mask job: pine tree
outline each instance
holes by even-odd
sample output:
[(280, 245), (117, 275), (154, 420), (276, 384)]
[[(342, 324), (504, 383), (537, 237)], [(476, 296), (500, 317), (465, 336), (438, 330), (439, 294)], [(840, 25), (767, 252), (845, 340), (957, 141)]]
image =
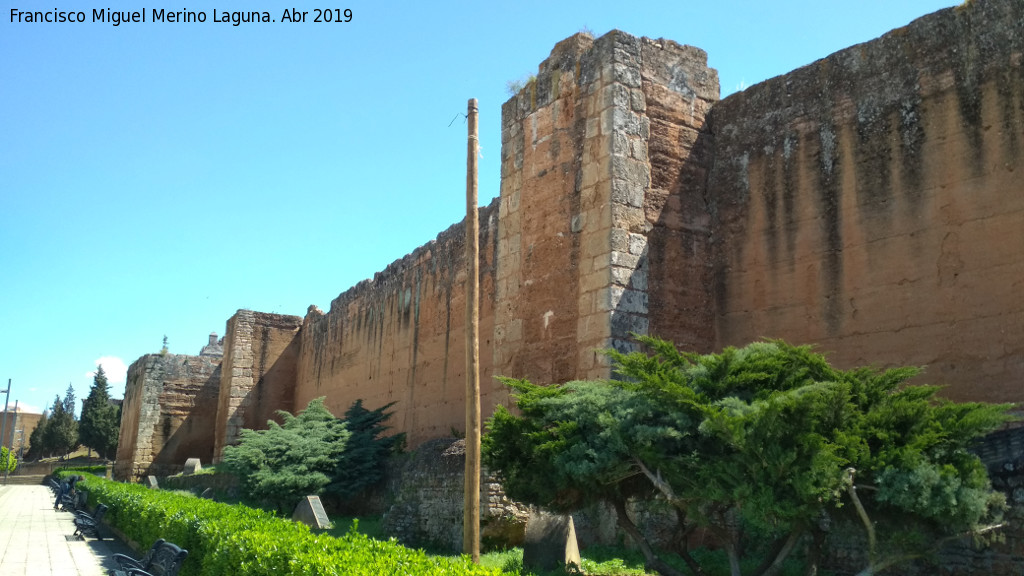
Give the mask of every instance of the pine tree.
[(273, 504), (281, 511), (289, 510), (305, 495), (320, 494), (330, 481), (350, 435), (343, 422), (332, 415), (323, 404), (324, 398), (313, 399), (301, 414), (295, 416), (285, 411), (276, 412), (284, 420), (281, 425), (269, 420), (267, 430), (242, 430), (239, 445), (224, 447), (223, 466), (239, 478), (242, 491), (248, 498)]
[(76, 398), (73, 386), (70, 382), (64, 398), (62, 401), (64, 411), (70, 414), (74, 418), (76, 406), (75, 402)]
[(401, 448), (405, 439), (404, 433), (383, 437), (381, 435), (389, 428), (383, 424), (393, 413), (386, 411), (393, 406), (394, 401), (374, 410), (365, 409), (360, 398), (346, 411), (344, 420), (347, 429), (351, 434), (339, 463), (332, 482), (327, 489), (345, 499), (354, 498), (366, 489), (379, 483), (384, 473), (384, 465), (387, 457)]
[(43, 439), (47, 452), (62, 455), (66, 455), (78, 446), (77, 423), (74, 418), (74, 412), (67, 410), (68, 406), (74, 407), (74, 394), (73, 389), (70, 385), (63, 401), (58, 395), (55, 399), (51, 414), (43, 434)]
[(84, 445), (96, 451), (101, 458), (110, 459), (115, 455), (118, 439), (119, 428), (118, 409), (110, 401), (108, 380), (102, 366), (99, 366), (94, 377), (94, 381), (89, 394), (83, 403), (82, 412), (79, 424), (79, 441)]
[(46, 456), (48, 453), (45, 446), (44, 437), (44, 433), (46, 429), (49, 418), (47, 412), (44, 412), (31, 433), (29, 439), (29, 449), (26, 455), (26, 459), (38, 459)]

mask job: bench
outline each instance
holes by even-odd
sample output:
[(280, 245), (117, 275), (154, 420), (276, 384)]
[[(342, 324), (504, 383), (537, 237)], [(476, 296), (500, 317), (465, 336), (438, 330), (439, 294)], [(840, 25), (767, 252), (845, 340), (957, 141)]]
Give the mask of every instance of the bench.
[(158, 539), (141, 559), (137, 560), (123, 554), (115, 554), (113, 558), (120, 568), (109, 571), (110, 576), (176, 576), (179, 571), (184, 560), (188, 556), (188, 551), (182, 549), (178, 546), (163, 539)]
[(83, 489), (79, 489), (72, 493), (64, 494), (61, 499), (61, 510), (71, 512), (77, 515), (88, 510), (87, 509), (88, 493)]
[(106, 505), (101, 503), (97, 505), (95, 512), (91, 515), (81, 512), (77, 513), (74, 522), (76, 529), (73, 536), (91, 536), (99, 540), (103, 540), (99, 533), (99, 525), (108, 508)]

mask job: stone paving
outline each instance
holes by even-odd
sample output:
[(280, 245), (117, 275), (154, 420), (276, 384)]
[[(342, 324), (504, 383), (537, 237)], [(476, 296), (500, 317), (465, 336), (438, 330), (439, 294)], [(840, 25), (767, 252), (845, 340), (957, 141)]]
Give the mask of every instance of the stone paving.
[(90, 538), (83, 540), (68, 540), (74, 531), (71, 513), (53, 511), (54, 497), (50, 489), (43, 485), (33, 486), (11, 485), (0, 487), (0, 576), (105, 576), (114, 565), (111, 558), (116, 553), (135, 554), (124, 543), (103, 532), (104, 540), (100, 541)]

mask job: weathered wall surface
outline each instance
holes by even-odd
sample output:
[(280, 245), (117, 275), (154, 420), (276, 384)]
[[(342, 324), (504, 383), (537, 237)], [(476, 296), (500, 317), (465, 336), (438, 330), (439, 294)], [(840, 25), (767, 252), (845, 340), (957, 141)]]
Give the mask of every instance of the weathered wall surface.
[(1024, 395), (1024, 193), (1020, 172), (1024, 150), (1024, 70), (1022, 66), (1024, 2), (980, 0), (933, 14), (866, 44), (855, 46), (720, 101), (709, 115), (715, 156), (707, 190), (714, 234), (715, 349), (770, 336), (819, 345), (837, 365), (928, 365), (927, 380), (950, 384), (945, 395), (958, 400), (1019, 401)]
[(712, 159), (713, 139), (708, 132), (705, 117), (720, 95), (717, 71), (707, 67), (707, 54), (698, 48), (679, 45), (669, 40), (641, 38), (630, 42), (636, 69), (631, 86), (633, 96), (632, 109), (642, 128), (640, 133), (628, 139), (634, 160), (621, 171), (622, 176), (646, 185), (642, 207), (632, 206), (630, 211), (621, 211), (622, 224), (612, 237), (612, 243), (625, 267), (613, 261), (613, 281), (625, 289), (648, 294), (647, 329), (635, 310), (617, 310), (612, 320), (617, 341), (629, 341), (629, 332), (656, 335), (673, 341), (683, 349), (708, 352), (713, 342), (713, 311), (707, 288), (711, 272), (709, 254), (710, 223), (705, 196), (707, 169)]
[[(326, 396), (326, 407), (339, 417), (359, 398), (369, 410), (397, 401), (389, 424), (397, 431), (409, 432), (409, 442), (451, 434), (451, 427), (464, 428), (465, 353), (464, 228), (460, 223), (440, 235), (436, 240), (389, 266), (385, 271), (339, 295), (326, 315), (312, 306), (304, 319), (300, 334), (295, 405), (301, 409), (313, 398)], [(488, 359), (493, 328), (493, 286), (496, 222), (495, 203), (480, 210), (481, 325), (480, 332), (482, 404), (492, 407), (499, 391)]]
[(121, 480), (136, 480), (148, 475), (167, 475), (180, 472), (187, 458), (196, 457), (205, 462), (212, 461), (218, 391), (220, 380), (220, 356), (212, 355), (193, 356), (168, 354), (150, 354), (140, 358), (129, 367), (123, 405), (117, 458), (113, 472), (115, 478)]
[[(508, 327), (504, 334), (496, 332), (496, 364), (507, 364), (511, 374), (547, 383), (610, 376), (609, 362), (599, 351), (612, 346), (620, 350), (634, 350), (631, 333), (647, 334), (653, 320), (657, 326), (673, 325), (677, 315), (671, 305), (702, 307), (703, 291), (690, 292), (677, 286), (698, 281), (704, 274), (688, 275), (664, 289), (652, 287), (648, 269), (648, 234), (654, 229), (656, 258), (667, 259), (681, 237), (705, 233), (707, 216), (682, 217), (683, 205), (668, 196), (692, 175), (678, 176), (680, 166), (688, 160), (710, 103), (718, 98), (717, 74), (707, 67), (705, 52), (669, 41), (638, 38), (614, 30), (595, 40), (578, 34), (558, 44), (540, 68), (536, 79), (503, 107), (503, 142), (500, 234), (499, 258), (498, 329)], [(676, 278), (663, 267), (659, 279)]]
[(299, 340), (297, 335), (303, 319), (299, 317), (240, 310), (228, 320), (224, 343), (224, 359), (218, 397), (214, 457), (219, 460), (224, 446), (234, 443), (242, 429), (266, 429), (268, 420), (274, 418), (277, 410), (296, 412), (294, 402)]
[[(705, 52), (666, 41), (653, 41), (614, 31), (596, 40), (579, 34), (560, 42), (539, 68), (537, 76), (502, 108), (502, 178), (500, 198), (480, 211), (482, 410), (485, 417), (509, 396), (492, 376), (507, 375), (546, 383), (610, 376), (609, 362), (599, 351), (610, 346), (631, 350), (630, 332), (647, 333), (649, 320), (646, 233), (657, 227), (662, 247), (676, 237), (706, 236), (706, 216), (680, 217), (683, 205), (665, 199), (680, 179), (672, 173), (689, 157), (709, 103), (717, 97), (717, 75), (707, 67)], [(413, 445), (464, 428), (465, 306), (464, 226), (460, 223), (369, 280), (340, 295), (326, 315), (312, 308), (302, 326), (295, 405), (299, 408), (316, 396), (326, 396), (328, 408), (339, 415), (360, 397), (370, 409), (396, 400), (393, 424)], [(658, 292), (657, 301), (707, 310), (702, 300), (674, 287)], [(652, 162), (647, 150), (653, 122), (657, 124), (657, 161)], [(681, 281), (690, 285), (706, 276), (699, 272)], [(669, 311), (658, 319), (668, 325), (674, 317)], [(683, 106), (686, 113), (668, 112), (670, 106)], [(688, 324), (698, 334), (699, 317)], [(675, 221), (659, 216), (674, 211)]]
[[(383, 518), (384, 529), (406, 545), (420, 547), (429, 547), (457, 552), (462, 549), (462, 521), (464, 494), (465, 442), (452, 438), (438, 438), (425, 443), (410, 454), (402, 465), (394, 466), (389, 469), (387, 498), (391, 503)], [(529, 513), (527, 508), (508, 499), (498, 483), (484, 472), (482, 476), (480, 502), (482, 544), (485, 549), (491, 546), (506, 547), (520, 545), (525, 534), (525, 523)]]
[(2, 423), (3, 436), (0, 440), (0, 445), (12, 450), (15, 454), (19, 454), (22, 447), (26, 453), (29, 448), (29, 438), (42, 416), (41, 414), (26, 413), (20, 410), (15, 411), (12, 404), (8, 409), (5, 419), (0, 413), (0, 423)]

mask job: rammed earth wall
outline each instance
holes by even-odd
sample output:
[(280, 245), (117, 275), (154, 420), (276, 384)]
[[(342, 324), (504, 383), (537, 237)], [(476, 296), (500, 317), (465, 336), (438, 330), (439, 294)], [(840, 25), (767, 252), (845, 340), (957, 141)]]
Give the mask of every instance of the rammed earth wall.
[[(928, 381), (944, 384), (951, 399), (1024, 401), (1024, 195), (1020, 180), (1024, 142), (1024, 4), (1019, 0), (977, 0), (921, 18), (900, 29), (718, 101), (718, 78), (701, 49), (612, 31), (598, 39), (579, 34), (557, 44), (532, 81), (502, 107), (501, 196), (480, 210), (482, 409), (485, 417), (510, 397), (493, 376), (525, 377), (543, 384), (613, 376), (603, 349), (634, 350), (633, 333), (666, 337), (686, 349), (706, 352), (768, 336), (818, 346), (839, 366), (924, 364)], [(298, 410), (320, 395), (337, 416), (360, 398), (370, 410), (394, 401), (393, 430), (406, 433), (411, 448), (464, 426), (465, 306), (464, 228), (460, 222), (372, 278), (342, 293), (325, 313), (312, 306), (304, 318), (241, 311), (228, 322), (224, 368), (214, 380), (190, 381), (191, 406), (181, 403), (181, 418), (211, 426), (204, 449), (216, 454), (245, 427), (262, 427), (275, 409)], [(155, 408), (167, 383), (182, 382), (174, 371), (147, 356), (137, 362), (127, 390), (118, 470), (138, 475), (166, 448), (153, 440), (157, 421), (175, 413)]]
[(927, 365), (926, 380), (949, 385), (943, 394), (959, 400), (1016, 401), (1024, 400), (1024, 188), (1021, 178), (1024, 145), (1023, 3), (1018, 0), (979, 0), (932, 14), (865, 44), (851, 47), (803, 68), (752, 87), (715, 104), (708, 119), (715, 150), (706, 192), (711, 220), (716, 349), (766, 336), (819, 345), (836, 365)]

